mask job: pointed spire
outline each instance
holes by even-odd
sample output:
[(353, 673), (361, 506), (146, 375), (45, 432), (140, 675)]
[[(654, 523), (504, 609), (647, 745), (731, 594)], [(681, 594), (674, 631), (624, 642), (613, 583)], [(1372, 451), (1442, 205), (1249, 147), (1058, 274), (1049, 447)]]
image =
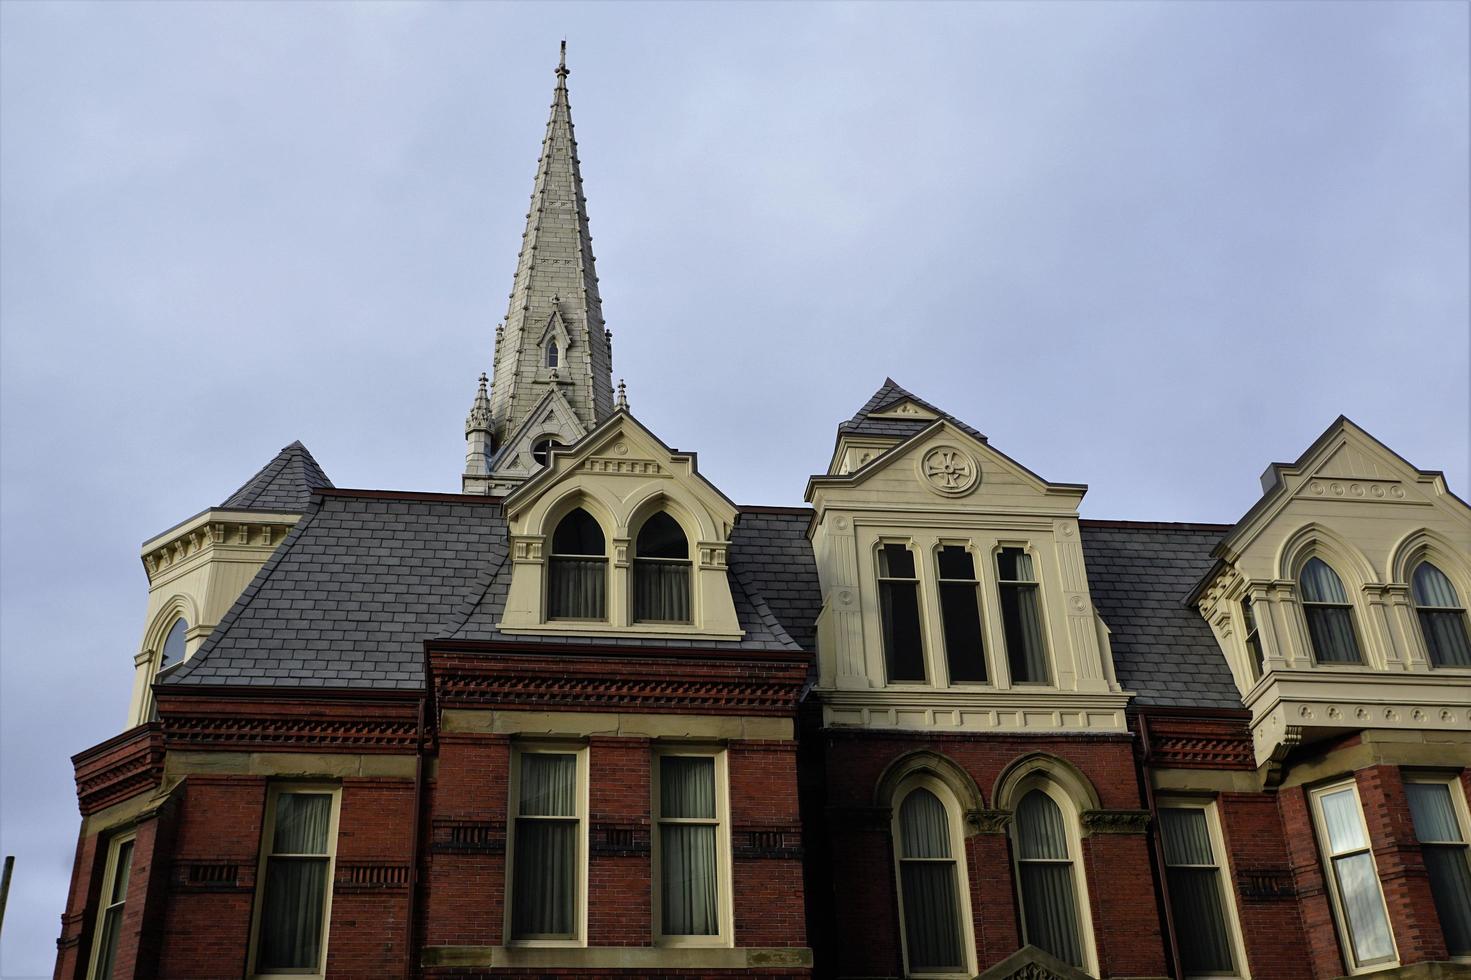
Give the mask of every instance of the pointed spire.
[(626, 385), (623, 379), (620, 379), (617, 388), (616, 408), (627, 413), (629, 409), (626, 393)]
[(492, 421), (491, 402), (487, 389), (488, 377), (482, 372), (478, 380), (478, 389), (465, 423), (466, 453), (465, 468), (462, 478), (462, 492), (484, 492), (482, 485), (488, 474), (492, 448)]
[(223, 509), (296, 512), (306, 511), (313, 489), (334, 486), (307, 448), (298, 440), (285, 447), (270, 461), (219, 506)]

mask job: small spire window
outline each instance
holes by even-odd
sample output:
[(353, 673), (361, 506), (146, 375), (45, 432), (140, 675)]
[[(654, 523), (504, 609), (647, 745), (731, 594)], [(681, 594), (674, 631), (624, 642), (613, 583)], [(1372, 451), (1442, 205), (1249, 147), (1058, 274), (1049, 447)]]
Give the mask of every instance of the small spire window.
[(639, 622), (691, 623), (691, 561), (688, 540), (679, 524), (668, 514), (662, 511), (651, 515), (640, 530), (635, 544), (634, 573), (634, 621)]
[(1358, 664), (1362, 663), (1352, 619), (1352, 607), (1341, 580), (1333, 569), (1315, 556), (1304, 565), (1299, 578), (1303, 607), (1314, 654), (1318, 663)]
[(1453, 585), (1447, 576), (1432, 563), (1426, 561), (1419, 564), (1412, 577), (1412, 594), (1431, 664), (1437, 667), (1471, 667), (1471, 640), (1468, 636), (1465, 610)]
[(556, 340), (549, 340), (545, 349), (545, 367), (553, 369), (559, 367), (559, 350)]
[(553, 535), (548, 571), (547, 615), (549, 619), (602, 620), (606, 618), (607, 559), (605, 536), (599, 523), (585, 509), (577, 508), (562, 518)]

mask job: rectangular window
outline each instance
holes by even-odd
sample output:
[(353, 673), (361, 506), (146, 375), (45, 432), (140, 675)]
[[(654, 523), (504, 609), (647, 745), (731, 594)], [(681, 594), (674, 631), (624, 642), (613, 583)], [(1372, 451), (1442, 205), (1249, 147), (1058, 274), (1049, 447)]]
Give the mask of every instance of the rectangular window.
[(336, 786), (308, 786), (284, 784), (272, 786), (267, 795), (259, 886), (252, 974), (321, 975), (324, 971), (340, 793)]
[(1313, 798), (1319, 833), (1336, 916), (1351, 970), (1357, 972), (1367, 967), (1381, 965), (1394, 960), (1396, 953), (1387, 918), (1385, 905), (1356, 788), (1351, 782), (1316, 791)]
[(655, 755), (654, 790), (656, 833), (655, 874), (656, 880), (655, 913), (659, 936), (674, 943), (709, 944), (720, 942), (725, 934), (723, 904), (726, 858), (724, 823), (723, 754), (688, 754), (668, 752)]
[(1405, 787), (1417, 837), (1421, 845), (1434, 899), (1449, 953), (1458, 957), (1471, 956), (1471, 849), (1467, 843), (1465, 801), (1453, 779), (1406, 782)]
[(109, 844), (100, 899), (98, 916), (93, 938), (92, 967), (89, 976), (94, 980), (111, 980), (118, 945), (122, 919), (128, 891), (134, 842), (134, 834), (116, 835)]
[(1173, 921), (1184, 971), (1189, 976), (1238, 976), (1231, 936), (1229, 907), (1230, 895), (1224, 884), (1218, 846), (1214, 838), (1210, 811), (1202, 806), (1170, 806), (1159, 809), (1160, 831)]
[(986, 682), (987, 674), (982, 637), (978, 586), (972, 554), (964, 546), (948, 545), (941, 548), (937, 556), (940, 600), (949, 680), (953, 682)]
[(585, 801), (584, 751), (519, 750), (512, 803), (513, 825), (510, 913), (510, 936), (515, 941), (577, 941), (581, 936)]
[(998, 580), (1003, 626), (1012, 683), (1049, 683), (1050, 676), (1040, 610), (1039, 590), (1033, 567), (1033, 558), (1023, 548), (1002, 548), (997, 557)]
[(926, 675), (920, 619), (919, 584), (912, 552), (904, 544), (890, 543), (881, 545), (878, 556), (880, 608), (888, 681), (926, 681)]
[(1257, 624), (1252, 603), (1249, 598), (1242, 598), (1241, 605), (1245, 629), (1245, 643), (1248, 655), (1248, 660), (1252, 670), (1252, 680), (1259, 680), (1264, 672), (1264, 657)]

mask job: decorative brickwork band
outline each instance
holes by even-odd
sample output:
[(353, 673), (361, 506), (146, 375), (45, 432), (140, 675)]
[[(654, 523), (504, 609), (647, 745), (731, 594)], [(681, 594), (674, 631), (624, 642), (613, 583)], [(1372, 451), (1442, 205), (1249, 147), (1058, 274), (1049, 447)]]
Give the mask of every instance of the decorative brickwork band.
[(440, 819), (433, 822), (431, 844), (431, 850), (436, 853), (485, 854), (504, 854), (506, 841), (506, 827), (504, 822), (498, 821), (478, 822)]
[(1150, 815), (1147, 810), (1091, 810), (1083, 812), (1081, 822), (1084, 834), (1144, 834), (1149, 827)]
[(651, 849), (650, 829), (647, 825), (628, 823), (593, 822), (591, 830), (590, 851), (595, 856), (649, 856)]
[(79, 807), (82, 814), (87, 815), (157, 787), (162, 779), (164, 756), (163, 741), (157, 725), (142, 725), (73, 757)]
[(1236, 874), (1236, 885), (1238, 893), (1244, 901), (1275, 901), (1292, 900), (1298, 897), (1291, 870), (1285, 869), (1243, 869)]
[(760, 859), (784, 859), (799, 860), (803, 855), (800, 826), (750, 827), (735, 826), (731, 839), (735, 858)]
[(997, 810), (974, 809), (966, 812), (966, 823), (970, 833), (979, 834), (1006, 834), (1013, 816), (1009, 811)]
[(250, 891), (254, 885), (254, 873), (252, 868), (242, 877), (242, 866), (236, 862), (176, 861), (173, 866), (171, 883), (174, 890), (196, 892), (227, 892)]
[(405, 864), (383, 863), (340, 863), (337, 867), (335, 877), (335, 885), (339, 890), (352, 891), (369, 891), (407, 889), (409, 879), (409, 866)]

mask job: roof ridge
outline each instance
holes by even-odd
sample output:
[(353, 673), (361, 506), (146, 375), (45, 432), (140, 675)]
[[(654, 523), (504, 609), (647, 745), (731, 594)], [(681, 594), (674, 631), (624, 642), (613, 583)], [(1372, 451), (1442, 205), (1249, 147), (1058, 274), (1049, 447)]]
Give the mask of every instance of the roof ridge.
[(1079, 518), (1079, 524), (1084, 527), (1149, 529), (1164, 530), (1177, 529), (1211, 531), (1227, 531), (1235, 525), (1227, 523), (1201, 522), (1150, 521), (1111, 519)]

